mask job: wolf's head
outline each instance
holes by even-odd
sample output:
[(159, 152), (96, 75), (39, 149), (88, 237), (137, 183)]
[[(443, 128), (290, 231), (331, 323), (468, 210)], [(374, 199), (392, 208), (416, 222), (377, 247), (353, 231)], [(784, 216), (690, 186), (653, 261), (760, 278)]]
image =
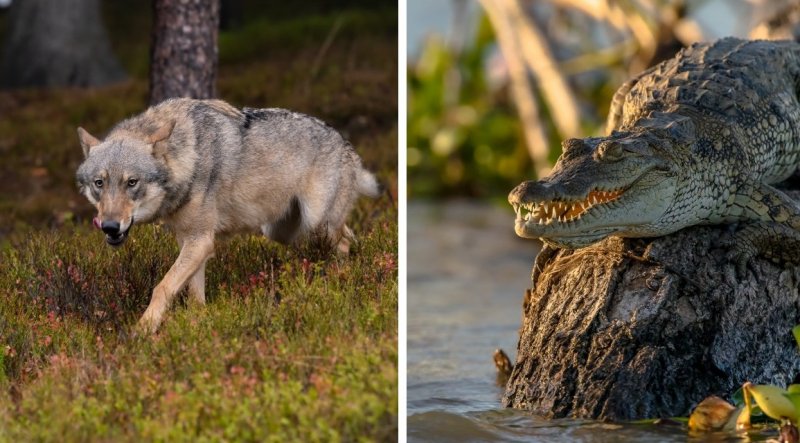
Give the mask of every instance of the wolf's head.
[(144, 222), (152, 219), (157, 213), (165, 197), (165, 191), (162, 186), (168, 178), (168, 172), (164, 158), (168, 146), (166, 142), (172, 133), (175, 123), (171, 121), (163, 125), (147, 136), (130, 135), (126, 134), (107, 138), (105, 141), (98, 140), (82, 128), (78, 128), (79, 140), (86, 158), (77, 171), (77, 179), (80, 192), (96, 207), (98, 212), (94, 224), (106, 234), (106, 241), (115, 247), (122, 244), (134, 222)]

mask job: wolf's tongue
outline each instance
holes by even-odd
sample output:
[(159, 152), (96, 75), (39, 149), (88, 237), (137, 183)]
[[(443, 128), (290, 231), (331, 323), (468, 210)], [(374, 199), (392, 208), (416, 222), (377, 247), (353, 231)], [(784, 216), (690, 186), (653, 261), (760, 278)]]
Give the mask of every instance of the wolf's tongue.
[(93, 226), (98, 229), (101, 229), (101, 222), (99, 218), (98, 217), (94, 217), (92, 221), (93, 222)]

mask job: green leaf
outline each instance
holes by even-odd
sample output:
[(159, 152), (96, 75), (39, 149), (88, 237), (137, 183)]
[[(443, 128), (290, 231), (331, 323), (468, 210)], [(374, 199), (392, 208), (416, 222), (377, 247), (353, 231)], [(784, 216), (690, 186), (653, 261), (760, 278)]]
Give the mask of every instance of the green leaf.
[[(792, 392), (790, 390), (788, 394), (784, 394), (794, 405), (797, 410), (800, 411), (800, 392)], [(800, 387), (800, 385), (792, 385), (790, 386), (795, 386)]]
[(783, 418), (787, 418), (795, 422), (798, 417), (798, 409), (788, 396), (789, 395), (787, 391), (775, 385), (753, 385), (747, 382), (744, 387), (752, 396), (752, 398), (763, 411), (768, 416), (776, 420), (780, 420)]
[(800, 347), (800, 325), (796, 325), (792, 330), (793, 334), (795, 339), (798, 344), (798, 347)]

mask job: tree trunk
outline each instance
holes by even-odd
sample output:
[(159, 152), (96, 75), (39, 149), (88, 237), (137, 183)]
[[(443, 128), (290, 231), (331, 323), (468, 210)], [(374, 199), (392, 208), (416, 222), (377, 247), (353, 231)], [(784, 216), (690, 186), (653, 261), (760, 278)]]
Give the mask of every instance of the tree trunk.
[[(746, 276), (736, 276), (733, 264), (727, 260), (725, 241), (732, 231), (732, 227), (692, 227), (668, 236), (654, 239), (608, 239), (596, 245), (577, 251), (558, 250), (535, 281), (536, 289), (526, 295), (516, 364), (506, 387), (504, 405), (524, 409), (546, 416), (622, 420), (688, 415), (692, 406), (712, 393), (727, 398), (745, 381), (786, 386), (800, 373), (800, 357), (790, 329), (800, 322), (800, 267), (780, 266), (759, 257), (751, 262)], [(800, 192), (793, 192), (793, 198), (800, 200)]]
[(219, 0), (154, 0), (154, 23), (152, 37), (150, 79), (150, 103), (155, 104), (172, 97), (213, 98), (217, 92), (215, 87), (217, 71), (218, 52), (217, 45), (219, 18)]
[(22, 0), (12, 2), (9, 14), (9, 27), (6, 34), (2, 68), (0, 75), (0, 86), (7, 89), (27, 87), (61, 87), (70, 86), (87, 87), (103, 85), (123, 80), (125, 73), (112, 51), (100, 14), (99, 0)]

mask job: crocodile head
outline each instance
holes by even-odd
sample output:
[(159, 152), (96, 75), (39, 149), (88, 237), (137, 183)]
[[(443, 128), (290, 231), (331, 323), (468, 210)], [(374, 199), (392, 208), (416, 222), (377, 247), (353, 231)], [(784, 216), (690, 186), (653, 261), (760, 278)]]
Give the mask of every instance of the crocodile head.
[(521, 237), (541, 239), (557, 246), (572, 248), (584, 247), (612, 235), (627, 237), (648, 237), (666, 234), (670, 224), (660, 222), (675, 200), (679, 172), (674, 159), (669, 158), (674, 149), (668, 149), (669, 142), (652, 131), (638, 131), (634, 133), (614, 133), (609, 137), (566, 140), (562, 145), (562, 154), (550, 175), (539, 181), (522, 182), (509, 195), (509, 201), (516, 211), (515, 231)]

